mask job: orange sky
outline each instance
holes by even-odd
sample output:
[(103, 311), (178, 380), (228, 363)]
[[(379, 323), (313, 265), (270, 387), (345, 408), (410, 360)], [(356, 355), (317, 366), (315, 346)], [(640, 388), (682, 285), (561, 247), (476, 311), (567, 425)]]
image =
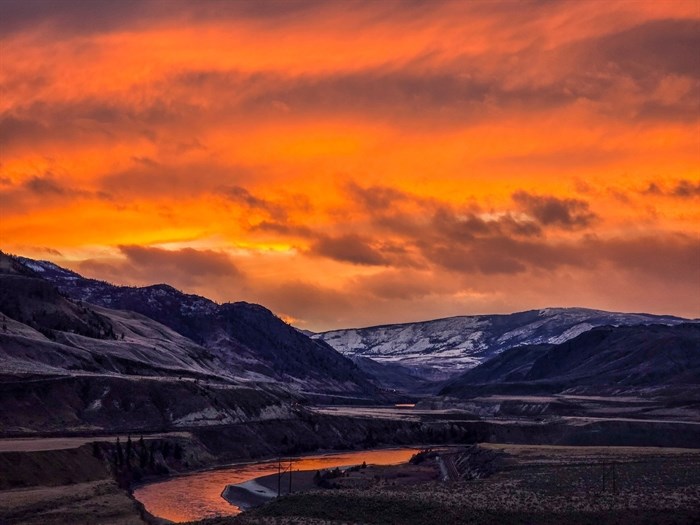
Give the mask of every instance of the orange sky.
[(261, 303), (299, 326), (313, 330), (425, 319), (458, 314), (504, 312), (548, 306), (576, 306), (700, 316), (700, 6), (698, 1), (433, 1), (225, 2), (216, 0), (86, 1), (5, 0), (0, 5), (0, 246), (4, 251), (54, 261), (87, 275), (121, 284), (165, 283), (221, 301), (246, 300)]

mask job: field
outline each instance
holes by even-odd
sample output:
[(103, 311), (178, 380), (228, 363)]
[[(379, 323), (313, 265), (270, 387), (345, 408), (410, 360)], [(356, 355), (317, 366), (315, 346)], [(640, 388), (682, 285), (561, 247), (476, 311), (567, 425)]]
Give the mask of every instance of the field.
[[(493, 444), (485, 447), (499, 456), (499, 467), (495, 473), (487, 477), (465, 481), (425, 481), (425, 477), (411, 475), (413, 466), (376, 470), (369, 468), (363, 475), (365, 483), (345, 482), (346, 488), (315, 490), (284, 497), (234, 518), (211, 520), (206, 524), (276, 524), (315, 525), (337, 523), (399, 524), (403, 525), (500, 524), (507, 523), (536, 524), (691, 524), (700, 521), (700, 451), (680, 449), (588, 447), (517, 446)], [(401, 480), (413, 479), (409, 484)]]

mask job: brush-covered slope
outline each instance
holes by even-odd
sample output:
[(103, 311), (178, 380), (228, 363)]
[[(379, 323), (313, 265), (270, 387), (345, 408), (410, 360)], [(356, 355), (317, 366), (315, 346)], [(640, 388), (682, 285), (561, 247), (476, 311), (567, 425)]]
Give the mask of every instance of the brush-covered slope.
[(230, 374), (256, 380), (280, 382), (298, 392), (322, 395), (345, 396), (370, 400), (382, 395), (375, 384), (351, 361), (323, 342), (313, 340), (284, 322), (263, 306), (241, 302), (218, 304), (203, 297), (183, 293), (170, 286), (162, 284), (145, 287), (116, 286), (105, 282), (87, 278), (49, 262), (18, 258), (17, 262), (56, 287), (63, 294), (77, 301), (105, 308), (135, 312), (166, 326), (176, 333), (206, 349), (204, 354), (216, 362), (216, 366)]
[(493, 394), (536, 393), (569, 393), (612, 394), (651, 391), (666, 389), (700, 393), (700, 324), (688, 323), (674, 326), (656, 325), (641, 326), (597, 327), (561, 344), (518, 347), (508, 350), (462, 375), (442, 389), (441, 395), (465, 397), (487, 393)]
[(210, 351), (154, 320), (133, 312), (113, 310), (71, 300), (31, 270), (0, 253), (0, 421), (0, 435), (42, 432), (129, 431), (161, 430), (252, 421), (264, 419), (294, 417), (294, 395), (272, 383), (255, 384), (247, 380), (251, 374), (232, 371)]
[(544, 344), (557, 344), (570, 339), (597, 326), (614, 325), (663, 324), (672, 325), (687, 321), (677, 317), (642, 314), (615, 313), (581, 308), (549, 308), (503, 315), (482, 315), (455, 317), (422, 322), (331, 331), (314, 335), (316, 339), (324, 341), (346, 356), (364, 356), (380, 362), (395, 362), (411, 368), (418, 373), (425, 371), (434, 378), (437, 369), (444, 379), (480, 364), (506, 349), (521, 345)]

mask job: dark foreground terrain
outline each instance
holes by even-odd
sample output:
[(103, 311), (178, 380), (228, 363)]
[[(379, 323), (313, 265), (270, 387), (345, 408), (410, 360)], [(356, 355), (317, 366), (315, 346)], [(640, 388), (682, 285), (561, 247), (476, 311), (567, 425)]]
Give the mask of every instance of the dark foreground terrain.
[(47, 450), (42, 450), (41, 439), (7, 440), (0, 456), (0, 524), (84, 524), (160, 523), (129, 495), (134, 483), (161, 480), (165, 477), (240, 461), (330, 449), (340, 450), (434, 443), (461, 445), (480, 443), (479, 450), (492, 450), (498, 458), (490, 469), (478, 469), (473, 462), (444, 458), (441, 466), (433, 457), (421, 465), (433, 468), (434, 476), (399, 469), (394, 472), (369, 466), (357, 479), (340, 480), (339, 487), (301, 493), (278, 499), (236, 518), (212, 523), (383, 523), (410, 524), (435, 523), (434, 517), (439, 514), (443, 523), (693, 523), (700, 515), (700, 448), (700, 425), (694, 422), (648, 421), (616, 419), (590, 421), (564, 418), (474, 420), (462, 413), (437, 411), (436, 417), (392, 418), (380, 411), (381, 418), (315, 414), (302, 420), (271, 421), (148, 436), (142, 441), (134, 435), (129, 455), (125, 436), (120, 440), (124, 458), (120, 461), (114, 437), (66, 439), (66, 449), (56, 449), (56, 438), (47, 440)]
[[(427, 525), (432, 524), (593, 524), (696, 524), (700, 518), (700, 451), (684, 449), (664, 449), (621, 447), (579, 447), (527, 446), (492, 444), (484, 447), (497, 455), (499, 465), (493, 473), (477, 479), (452, 481), (448, 472), (448, 480), (424, 481), (425, 475), (416, 475), (416, 468), (426, 469), (426, 465), (372, 468), (351, 474), (341, 482), (341, 488), (314, 490), (283, 497), (239, 516), (197, 522), (203, 525), (274, 525), (369, 524)], [(435, 470), (435, 478), (443, 477), (435, 459), (425, 461)], [(458, 465), (459, 477), (469, 472)]]

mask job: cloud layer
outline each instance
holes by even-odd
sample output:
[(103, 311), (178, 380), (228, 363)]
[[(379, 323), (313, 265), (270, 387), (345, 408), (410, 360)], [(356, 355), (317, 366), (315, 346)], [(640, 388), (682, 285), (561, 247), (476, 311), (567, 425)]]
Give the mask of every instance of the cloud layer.
[(55, 260), (95, 277), (128, 284), (163, 282), (219, 300), (259, 301), (303, 327), (317, 329), (562, 305), (571, 305), (700, 316), (700, 63), (700, 22), (696, 3), (639, 1), (522, 2), (400, 1), (366, 2), (169, 0), (95, 1), (4, 0), (0, 19), (0, 240), (4, 250)]

